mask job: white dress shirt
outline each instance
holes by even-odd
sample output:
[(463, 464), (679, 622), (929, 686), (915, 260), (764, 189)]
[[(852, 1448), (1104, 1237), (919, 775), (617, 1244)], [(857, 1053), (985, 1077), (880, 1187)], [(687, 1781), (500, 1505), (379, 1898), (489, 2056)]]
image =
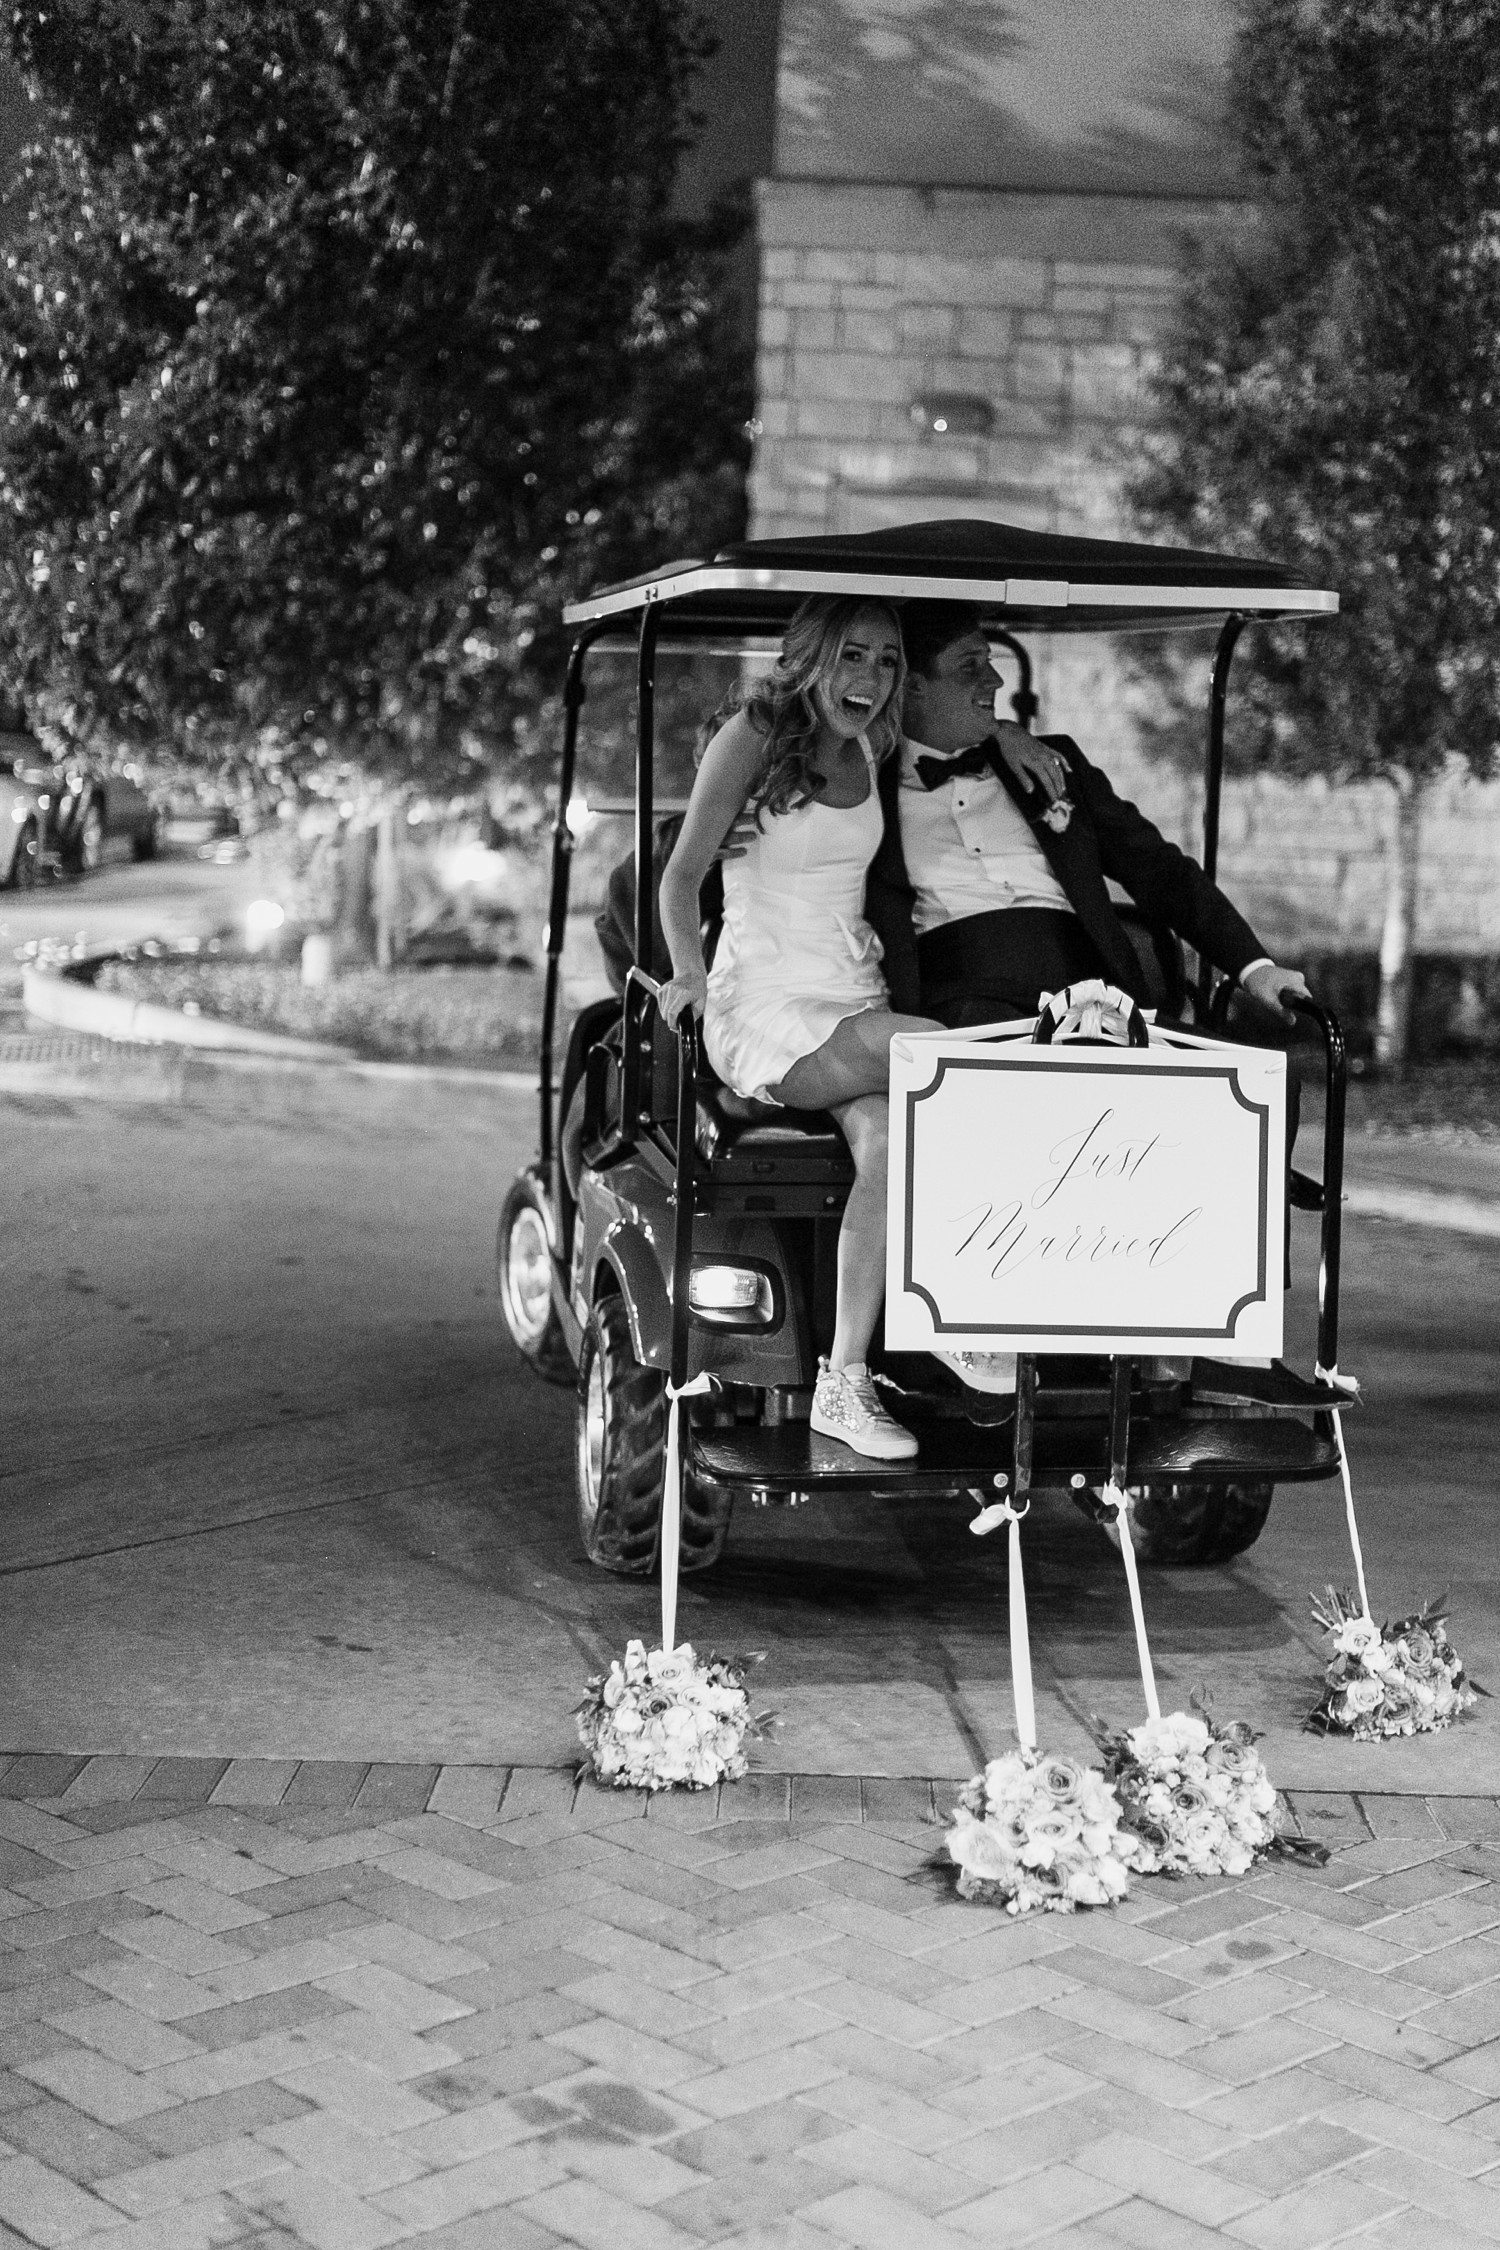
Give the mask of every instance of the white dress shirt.
[(915, 771), (916, 757), (942, 755), (908, 740), (902, 746), (898, 799), (903, 853), (914, 892), (913, 919), (919, 936), (952, 920), (1015, 907), (1075, 912), (1031, 828), (1005, 788), (992, 773), (964, 775), (929, 792)]

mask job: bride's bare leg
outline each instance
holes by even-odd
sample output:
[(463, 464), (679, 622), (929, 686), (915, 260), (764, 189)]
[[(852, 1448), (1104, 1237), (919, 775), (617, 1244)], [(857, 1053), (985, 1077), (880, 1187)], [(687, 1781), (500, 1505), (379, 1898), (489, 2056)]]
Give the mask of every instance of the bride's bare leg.
[(777, 1098), (793, 1107), (831, 1110), (849, 1144), (857, 1174), (844, 1211), (839, 1240), (835, 1331), (828, 1364), (836, 1370), (864, 1363), (885, 1292), (889, 1045), (895, 1035), (941, 1028), (930, 1020), (879, 1009), (845, 1019), (822, 1048), (798, 1061), (775, 1089)]
[(835, 1326), (828, 1364), (836, 1370), (865, 1363), (884, 1295), (887, 1227), (888, 1096), (870, 1093), (832, 1109), (851, 1148), (856, 1175), (846, 1203), (839, 1235)]

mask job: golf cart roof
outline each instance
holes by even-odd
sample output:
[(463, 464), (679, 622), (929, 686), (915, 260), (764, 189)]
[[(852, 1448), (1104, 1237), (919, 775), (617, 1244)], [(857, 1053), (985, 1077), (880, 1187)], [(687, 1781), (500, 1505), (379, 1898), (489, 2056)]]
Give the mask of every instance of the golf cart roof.
[(779, 632), (806, 595), (853, 593), (895, 601), (930, 599), (970, 602), (1007, 629), (1091, 631), (1206, 624), (1231, 612), (1262, 619), (1320, 617), (1337, 613), (1338, 593), (1317, 588), (1300, 573), (1272, 560), (1043, 533), (991, 521), (948, 519), (865, 533), (746, 541), (725, 546), (711, 560), (676, 561), (638, 579), (603, 588), (565, 609), (569, 626), (616, 620), (627, 629), (648, 609), (668, 604), (673, 634)]

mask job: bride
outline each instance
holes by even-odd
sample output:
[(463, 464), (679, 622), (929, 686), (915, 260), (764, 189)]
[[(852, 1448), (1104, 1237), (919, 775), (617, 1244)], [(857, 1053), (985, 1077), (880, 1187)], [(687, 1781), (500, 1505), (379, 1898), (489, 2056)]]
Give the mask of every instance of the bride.
[[(661, 993), (661, 1014), (673, 1028), (687, 1008), (702, 1016), (705, 1053), (722, 1080), (741, 1095), (795, 1108), (832, 1112), (848, 1142), (856, 1169), (839, 1235), (835, 1332), (815, 1385), (810, 1427), (868, 1457), (904, 1461), (917, 1453), (917, 1439), (883, 1408), (870, 1377), (866, 1358), (885, 1292), (889, 1045), (896, 1035), (941, 1029), (932, 1019), (893, 1012), (880, 966), (881, 945), (863, 915), (866, 872), (883, 835), (875, 768), (898, 748), (905, 665), (898, 619), (889, 607), (854, 597), (815, 596), (792, 616), (773, 672), (753, 685), (703, 753), (680, 834), (660, 883), (660, 911), (674, 972)], [(699, 887), (735, 823), (737, 851), (724, 856), (724, 923), (711, 976), (705, 969), (699, 919)]]

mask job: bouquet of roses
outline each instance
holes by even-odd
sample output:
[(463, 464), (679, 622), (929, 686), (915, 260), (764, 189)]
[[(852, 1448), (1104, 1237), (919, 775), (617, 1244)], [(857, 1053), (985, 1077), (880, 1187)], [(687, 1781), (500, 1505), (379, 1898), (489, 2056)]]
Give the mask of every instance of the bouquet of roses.
[(1474, 1704), (1477, 1692), (1465, 1676), (1463, 1664), (1448, 1638), (1443, 1603), (1430, 1603), (1418, 1613), (1379, 1625), (1361, 1609), (1352, 1591), (1327, 1587), (1323, 1599), (1312, 1599), (1313, 1618), (1332, 1639), (1334, 1652), (1326, 1667), (1324, 1695), (1306, 1723), (1313, 1732), (1347, 1734), (1361, 1741), (1442, 1729)]
[(1036, 1909), (1070, 1912), (1079, 1907), (1111, 1904), (1126, 1894), (1130, 1868), (1143, 1865), (1136, 1840), (1121, 1824), (1121, 1804), (1104, 1775), (1060, 1755), (1032, 1759), (1014, 1751), (992, 1762), (963, 1788), (945, 1839), (946, 1851), (959, 1869), (957, 1888), (961, 1897), (1001, 1904), (1014, 1916)]
[(1126, 1732), (1103, 1738), (1106, 1772), (1122, 1799), (1124, 1823), (1140, 1844), (1148, 1873), (1241, 1874), (1274, 1845), (1276, 1792), (1255, 1749), (1253, 1732), (1241, 1721), (1218, 1726), (1199, 1710), (1153, 1718)]
[(607, 1674), (591, 1678), (577, 1714), (579, 1736), (588, 1751), (588, 1766), (597, 1780), (614, 1787), (658, 1790), (676, 1785), (703, 1788), (744, 1775), (747, 1765), (742, 1746), (747, 1737), (758, 1737), (770, 1723), (768, 1715), (753, 1716), (744, 1686), (743, 1664), (754, 1658), (731, 1663), (711, 1656), (701, 1663), (688, 1643), (668, 1652), (629, 1641), (623, 1662), (613, 1661)]

